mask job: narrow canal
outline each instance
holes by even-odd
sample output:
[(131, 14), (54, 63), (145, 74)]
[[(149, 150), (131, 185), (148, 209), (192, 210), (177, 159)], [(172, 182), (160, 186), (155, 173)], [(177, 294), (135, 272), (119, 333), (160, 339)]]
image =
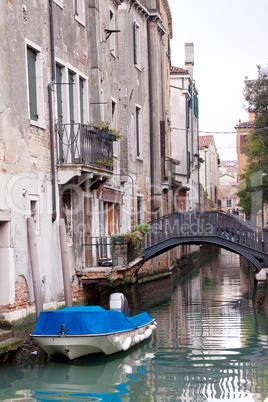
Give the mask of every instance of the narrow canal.
[[(183, 401), (187, 402), (228, 400), (233, 401), (268, 401), (268, 318), (262, 310), (257, 310), (252, 307), (250, 286), (247, 274), (240, 269), (238, 256), (224, 250), (219, 255), (213, 256), (199, 268), (195, 269), (189, 277), (177, 281), (176, 286), (171, 286), (172, 291), (159, 292), (159, 299), (154, 295), (153, 304), (146, 310), (159, 322), (152, 339), (128, 352), (108, 357), (104, 356), (88, 357), (72, 362), (50, 360), (47, 364), (35, 364), (36, 356), (32, 355), (29, 361), (22, 364), (6, 364), (0, 367), (0, 400), (5, 401), (119, 401), (147, 402), (152, 401)], [(165, 279), (162, 288), (167, 290)]]

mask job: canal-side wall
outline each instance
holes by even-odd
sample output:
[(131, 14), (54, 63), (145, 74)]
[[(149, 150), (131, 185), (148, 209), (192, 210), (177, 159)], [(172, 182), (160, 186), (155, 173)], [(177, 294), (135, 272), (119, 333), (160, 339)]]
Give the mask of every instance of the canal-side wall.
[(242, 256), (240, 256), (240, 260), (241, 268), (249, 273), (250, 277), (250, 281), (252, 289), (252, 299), (254, 307), (260, 307), (267, 311), (268, 311), (268, 276), (264, 271), (261, 276), (258, 273), (255, 266), (252, 263)]

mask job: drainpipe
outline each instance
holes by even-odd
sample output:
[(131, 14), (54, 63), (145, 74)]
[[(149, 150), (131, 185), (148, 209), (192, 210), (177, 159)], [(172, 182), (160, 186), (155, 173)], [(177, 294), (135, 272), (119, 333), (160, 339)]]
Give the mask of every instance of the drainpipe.
[(52, 87), (55, 82), (55, 59), (54, 40), (53, 17), (53, 0), (49, 0), (50, 37), (51, 51), (51, 58), (52, 76), (52, 80), (48, 86), (49, 108), (49, 116), (50, 138), (51, 160), (51, 175), (52, 197), (52, 223), (55, 222), (57, 216), (56, 207), (56, 198), (55, 167), (54, 143), (53, 119), (52, 100)]
[(153, 85), (152, 80), (152, 73), (151, 68), (152, 70), (151, 57), (151, 48), (150, 25), (150, 16), (147, 20), (147, 27), (148, 49), (148, 70), (149, 92), (149, 102), (150, 124), (150, 159), (151, 181), (151, 219), (153, 220), (155, 215), (154, 208), (154, 186), (155, 182), (154, 177), (154, 143), (153, 122), (153, 109), (152, 102), (153, 104), (152, 93), (153, 93), (152, 86)]

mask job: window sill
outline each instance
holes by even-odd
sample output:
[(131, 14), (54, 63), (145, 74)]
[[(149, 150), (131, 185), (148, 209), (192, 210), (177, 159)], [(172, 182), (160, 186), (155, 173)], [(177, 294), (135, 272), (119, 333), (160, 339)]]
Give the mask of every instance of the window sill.
[(141, 156), (136, 156), (136, 160), (143, 162), (143, 157)]
[(32, 125), (45, 130), (46, 128), (46, 126), (44, 122), (39, 122), (34, 120), (30, 120), (30, 125)]
[(135, 68), (139, 71), (142, 72), (143, 71), (141, 67), (137, 64), (135, 64)]
[(86, 27), (86, 25), (85, 21), (81, 19), (78, 15), (75, 15), (75, 20), (84, 27)]

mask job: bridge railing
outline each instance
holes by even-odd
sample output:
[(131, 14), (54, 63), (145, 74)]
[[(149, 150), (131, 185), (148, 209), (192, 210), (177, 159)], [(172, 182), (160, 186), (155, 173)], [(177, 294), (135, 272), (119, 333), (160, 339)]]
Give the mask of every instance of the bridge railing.
[(233, 216), (216, 211), (195, 211), (193, 212), (188, 212), (174, 213), (167, 215), (155, 220), (150, 223), (151, 229), (149, 233), (144, 236), (143, 243), (143, 249), (153, 246), (173, 237), (215, 236), (220, 237), (232, 242), (263, 252), (268, 252), (268, 231), (259, 227), (255, 227)]

